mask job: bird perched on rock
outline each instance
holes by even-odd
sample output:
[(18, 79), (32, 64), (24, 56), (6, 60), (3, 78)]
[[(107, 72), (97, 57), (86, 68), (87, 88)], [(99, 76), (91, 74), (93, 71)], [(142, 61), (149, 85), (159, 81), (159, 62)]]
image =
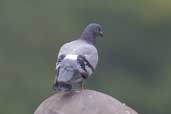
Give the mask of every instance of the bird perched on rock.
[(73, 87), (74, 84), (79, 84), (82, 88), (83, 86), (83, 81), (87, 79), (94, 71), (98, 62), (98, 54), (97, 50), (95, 46), (96, 38), (99, 36), (103, 36), (102, 28), (101, 25), (94, 23), (92, 23), (87, 26), (81, 34), (81, 36), (77, 39), (68, 43), (66, 43), (60, 48), (56, 64), (56, 74), (54, 83), (53, 88), (55, 90), (71, 91)]

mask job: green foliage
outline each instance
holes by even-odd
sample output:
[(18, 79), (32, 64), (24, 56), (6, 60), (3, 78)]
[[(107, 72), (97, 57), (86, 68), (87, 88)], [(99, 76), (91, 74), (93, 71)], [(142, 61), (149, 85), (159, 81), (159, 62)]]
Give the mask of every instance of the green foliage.
[(41, 101), (54, 92), (51, 89), (55, 73), (55, 67), (56, 57), (60, 46), (64, 43), (78, 37), (80, 33), (87, 24), (93, 22), (101, 24), (104, 29), (104, 38), (98, 39), (97, 44), (99, 52), (99, 64), (96, 71), (90, 79), (86, 82), (87, 88), (102, 91), (111, 95), (126, 103), (141, 114), (165, 114), (171, 113), (170, 105), (171, 107), (171, 89), (169, 89), (171, 85), (171, 69), (171, 60), (170, 62), (171, 54), (171, 38), (171, 17), (170, 12), (171, 10), (170, 3), (165, 0), (150, 0), (146, 1), (138, 0), (131, 0), (127, 1), (123, 0), (67, 0), (40, 0), (1, 0), (0, 3), (0, 108), (0, 114), (28, 114), (32, 113)]

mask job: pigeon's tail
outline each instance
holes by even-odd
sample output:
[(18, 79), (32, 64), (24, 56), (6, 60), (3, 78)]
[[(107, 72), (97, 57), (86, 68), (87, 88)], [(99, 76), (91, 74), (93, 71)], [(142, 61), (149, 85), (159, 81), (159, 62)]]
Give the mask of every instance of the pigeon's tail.
[(65, 60), (63, 60), (58, 66), (57, 73), (55, 78), (55, 82), (53, 86), (54, 90), (62, 90), (66, 91), (71, 90), (72, 85), (71, 85), (73, 78), (75, 74), (75, 70), (73, 70), (77, 68), (76, 67), (75, 61)]
[(70, 67), (66, 67), (62, 68), (63, 67), (59, 68), (59, 73), (57, 75), (57, 80), (58, 82), (69, 83), (73, 77), (74, 73), (74, 70)]
[(71, 90), (71, 86), (72, 87), (70, 83), (71, 78), (72, 80), (73, 74), (73, 70), (68, 68), (69, 69), (65, 68), (61, 68), (57, 69), (59, 70), (56, 76), (55, 82), (53, 86), (53, 89), (56, 90), (62, 90), (67, 91)]
[(72, 88), (73, 87), (69, 84), (68, 84), (61, 82), (55, 82), (53, 86), (53, 90), (58, 91), (70, 91)]

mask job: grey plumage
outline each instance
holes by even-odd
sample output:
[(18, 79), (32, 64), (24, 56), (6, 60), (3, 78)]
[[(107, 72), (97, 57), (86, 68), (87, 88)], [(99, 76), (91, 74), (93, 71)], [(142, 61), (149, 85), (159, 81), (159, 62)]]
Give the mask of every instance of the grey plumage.
[(95, 45), (96, 37), (102, 35), (102, 27), (98, 24), (89, 24), (82, 33), (80, 37), (78, 39), (65, 44), (60, 48), (56, 65), (56, 73), (55, 80), (53, 88), (56, 90), (63, 90), (65, 91), (70, 90), (72, 89), (72, 85), (75, 84), (81, 83), (91, 75), (96, 67), (96, 66), (98, 62), (98, 53), (96, 47), (93, 45)]

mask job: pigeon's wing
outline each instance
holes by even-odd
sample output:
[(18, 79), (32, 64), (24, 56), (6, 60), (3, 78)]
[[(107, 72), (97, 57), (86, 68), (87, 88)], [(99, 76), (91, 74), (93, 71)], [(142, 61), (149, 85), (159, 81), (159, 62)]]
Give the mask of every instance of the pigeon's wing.
[(95, 47), (91, 45), (87, 45), (89, 46), (85, 46), (83, 50), (81, 55), (80, 56), (81, 60), (84, 62), (84, 66), (87, 71), (89, 77), (92, 73), (93, 73), (97, 65), (98, 61), (98, 53)]
[(93, 67), (95, 69), (97, 65), (98, 61), (98, 52), (96, 48), (92, 45), (88, 45), (90, 46), (85, 47), (86, 49), (83, 55), (84, 55), (87, 60)]

